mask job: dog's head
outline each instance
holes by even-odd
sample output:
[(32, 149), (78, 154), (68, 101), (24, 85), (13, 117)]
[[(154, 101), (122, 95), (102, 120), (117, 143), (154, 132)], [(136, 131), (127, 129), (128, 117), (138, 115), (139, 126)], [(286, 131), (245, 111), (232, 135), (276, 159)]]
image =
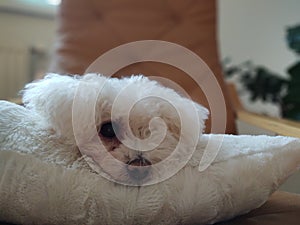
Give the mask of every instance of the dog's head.
[[(208, 113), (206, 109), (188, 99), (182, 97), (174, 91), (142, 76), (134, 76), (127, 78), (109, 78), (94, 74), (73, 77), (50, 74), (40, 81), (32, 83), (26, 86), (23, 97), (23, 101), (27, 107), (40, 113), (60, 137), (64, 140), (73, 142), (93, 168), (100, 168), (99, 172), (104, 172), (118, 181), (123, 182), (139, 183), (144, 180), (150, 179), (154, 172), (153, 165), (157, 165), (165, 160), (170, 159), (170, 155), (174, 154), (175, 159), (166, 161), (171, 164), (181, 160), (181, 156), (187, 154), (194, 148), (204, 127), (204, 122)], [(180, 155), (176, 150), (181, 150)]]

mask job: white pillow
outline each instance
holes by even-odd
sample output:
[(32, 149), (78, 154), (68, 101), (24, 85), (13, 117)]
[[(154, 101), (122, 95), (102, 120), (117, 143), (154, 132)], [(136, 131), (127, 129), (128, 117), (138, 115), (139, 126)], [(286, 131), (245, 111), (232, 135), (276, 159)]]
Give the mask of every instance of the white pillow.
[[(214, 135), (202, 135), (198, 143), (207, 113), (203, 107), (181, 97), (177, 93), (141, 76), (121, 79), (111, 79), (93, 74), (78, 78), (51, 74), (41, 81), (27, 85), (24, 95), (25, 108), (0, 100), (0, 220), (18, 224), (185, 224), (206, 224), (228, 219), (258, 207), (264, 203), (272, 192), (300, 165), (300, 139), (284, 137)], [(141, 127), (138, 122), (148, 122), (147, 118), (158, 117), (163, 118), (168, 128), (165, 140), (155, 150), (150, 152), (154, 158), (159, 157), (164, 160), (153, 165), (151, 171), (162, 182), (147, 186), (127, 186), (110, 181), (86, 168), (85, 156), (93, 156), (88, 159), (102, 159), (95, 150), (99, 141), (97, 130), (91, 128), (104, 123), (107, 115), (115, 113), (121, 118), (132, 103), (153, 95), (160, 98), (152, 98), (145, 104), (140, 104), (135, 108), (133, 129)], [(79, 154), (76, 130), (88, 148)], [(160, 137), (160, 121), (148, 125), (154, 127), (153, 136)], [(160, 175), (170, 172), (170, 168), (177, 173), (169, 178), (160, 179)], [(171, 159), (160, 157), (172, 150)], [(96, 106), (91, 108), (95, 115), (85, 109), (91, 105)], [(122, 170), (116, 170), (118, 175), (126, 169), (123, 164)], [(97, 94), (100, 88), (103, 92), (100, 99)], [(91, 130), (96, 132), (95, 144)], [(73, 123), (74, 115), (79, 116), (78, 120)], [(155, 169), (160, 162), (161, 170)], [(128, 87), (124, 92), (120, 92), (123, 87)], [(179, 145), (180, 154), (175, 151)], [(159, 149), (158, 155), (152, 153)], [(89, 120), (94, 117), (98, 122)], [(157, 101), (162, 98), (169, 101)], [(196, 147), (195, 152), (189, 151)]]
[[(203, 135), (199, 147), (187, 165), (174, 176), (169, 179), (157, 184), (143, 187), (133, 187), (116, 184), (86, 170), (67, 169), (61, 166), (47, 163), (29, 154), (21, 154), (15, 151), (0, 151), (0, 221), (6, 221), (21, 224), (157, 224), (209, 224), (224, 220), (249, 211), (262, 205), (273, 191), (293, 172), (300, 166), (300, 143), (299, 139), (284, 137), (249, 136), (213, 135)], [(200, 159), (209, 140), (213, 143), (218, 143), (223, 137), (223, 141), (219, 153), (210, 166), (200, 173), (199, 168)]]

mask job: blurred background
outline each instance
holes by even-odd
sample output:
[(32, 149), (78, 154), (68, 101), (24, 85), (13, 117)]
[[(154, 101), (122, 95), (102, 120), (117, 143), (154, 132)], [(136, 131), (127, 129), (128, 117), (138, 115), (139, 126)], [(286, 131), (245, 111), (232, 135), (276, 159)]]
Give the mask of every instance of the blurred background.
[[(253, 72), (253, 67), (256, 69), (264, 68), (271, 77), (266, 76), (266, 80), (261, 82), (262, 87), (258, 87), (260, 80), (254, 79), (254, 85), (258, 88), (263, 89), (262, 94), (266, 94), (265, 91), (271, 80), (278, 77), (286, 79), (291, 79), (287, 70), (297, 63), (300, 58), (288, 43), (288, 29), (298, 27), (298, 32), (291, 38), (298, 39), (298, 49), (299, 51), (300, 32), (299, 28), (300, 22), (300, 1), (296, 0), (266, 0), (262, 1), (256, 0), (219, 0), (219, 38), (220, 60), (229, 59), (231, 65), (239, 65), (239, 68)], [(229, 78), (236, 83), (240, 92), (240, 96), (244, 105), (248, 110), (269, 115), (278, 117), (281, 113), (281, 98), (277, 101), (263, 101), (263, 96), (258, 96), (255, 101), (251, 101), (251, 97), (255, 91), (245, 91), (245, 85), (241, 85), (240, 79), (242, 74), (238, 73), (239, 76), (233, 76)], [(280, 95), (284, 96), (286, 94), (279, 92), (287, 90), (276, 90), (276, 85), (271, 86), (270, 94), (277, 96)], [(248, 61), (253, 65), (248, 66), (240, 65)], [(295, 96), (300, 100), (300, 91), (296, 91)], [(299, 120), (299, 113), (300, 109), (298, 104), (298, 115), (293, 118)], [(298, 71), (298, 81), (300, 78), (300, 71)], [(258, 78), (265, 74), (259, 74)], [(300, 83), (298, 83), (298, 86), (300, 90)], [(257, 89), (255, 94), (259, 94)]]
[(24, 84), (38, 77), (43, 76), (47, 68), (54, 42), (55, 30), (55, 15), (60, 1), (50, 0), (0, 0), (0, 27), (1, 31), (0, 40), (0, 77), (1, 81), (0, 88), (0, 99), (17, 98), (18, 91), (23, 88)]
[[(218, 0), (218, 25), (219, 47), (219, 56), (224, 66), (224, 73), (227, 79), (235, 83), (243, 103), (248, 110), (273, 116), (280, 117), (282, 113), (282, 97), (286, 96), (287, 86), (285, 80), (290, 78), (287, 70), (296, 63), (299, 57), (290, 47), (287, 39), (288, 29), (300, 26), (300, 0)], [(0, 99), (8, 99), (17, 97), (18, 92), (26, 83), (43, 76), (47, 70), (53, 49), (56, 29), (55, 15), (61, 0), (0, 0), (0, 27), (1, 31), (0, 40)], [(266, 93), (270, 80), (274, 80), (272, 74), (281, 79)], [(266, 69), (257, 76), (257, 71), (261, 72), (261, 68)], [(299, 31), (294, 39), (299, 39)], [(278, 82), (284, 83), (278, 88)], [(270, 100), (266, 95), (271, 94)], [(257, 79), (266, 76), (266, 79)], [(250, 84), (252, 81), (252, 89)]]

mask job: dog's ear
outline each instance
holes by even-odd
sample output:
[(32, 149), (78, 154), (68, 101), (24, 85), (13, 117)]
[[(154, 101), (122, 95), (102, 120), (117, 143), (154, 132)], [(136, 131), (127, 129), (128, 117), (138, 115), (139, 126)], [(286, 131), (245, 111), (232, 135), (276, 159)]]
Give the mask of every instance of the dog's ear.
[(205, 128), (205, 122), (208, 117), (209, 111), (204, 107), (203, 106), (196, 103), (189, 99), (181, 98), (177, 101), (173, 102), (173, 107), (175, 108), (177, 116), (175, 117), (179, 117), (179, 121), (178, 119), (173, 120), (171, 124), (171, 125), (175, 126), (177, 131), (181, 132), (178, 134), (186, 140), (195, 141), (199, 139)]
[[(155, 106), (153, 105), (154, 110), (156, 107), (161, 113), (162, 119), (166, 121), (170, 130), (176, 131), (178, 136), (181, 136), (181, 131), (185, 137), (195, 137), (197, 140), (203, 132), (205, 128), (205, 123), (208, 118), (209, 110), (203, 106), (186, 97), (189, 95), (184, 95), (184, 96), (172, 89), (161, 86), (161, 84), (155, 81), (151, 81), (152, 85), (147, 86), (147, 88), (152, 95), (157, 97), (157, 99), (161, 99), (160, 103), (155, 102)], [(143, 78), (143, 80), (150, 81), (146, 78)]]
[(205, 127), (205, 122), (208, 117), (209, 112), (206, 108), (201, 105), (194, 102), (192, 100), (182, 96), (172, 89), (161, 86), (161, 84), (155, 81), (151, 81), (144, 77), (134, 81), (136, 85), (140, 85), (140, 89), (144, 91), (139, 93), (139, 95), (142, 98), (148, 99), (147, 108), (145, 110), (151, 111), (155, 111), (159, 112), (159, 116), (165, 123), (165, 124), (175, 138), (179, 140), (181, 137), (181, 140), (187, 143), (197, 143), (200, 136), (203, 132)]
[(48, 74), (45, 78), (39, 81), (27, 84), (22, 92), (23, 96), (23, 100), (25, 107), (36, 112), (42, 116), (49, 125), (61, 135), (65, 135), (68, 137), (72, 136), (72, 106), (75, 93), (79, 82), (79, 78), (68, 76), (63, 76), (55, 74)]

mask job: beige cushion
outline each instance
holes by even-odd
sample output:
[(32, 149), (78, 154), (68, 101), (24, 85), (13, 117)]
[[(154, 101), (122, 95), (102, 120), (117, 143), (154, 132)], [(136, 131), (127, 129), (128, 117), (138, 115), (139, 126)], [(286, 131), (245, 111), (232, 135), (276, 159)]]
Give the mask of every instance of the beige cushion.
[[(56, 47), (50, 72), (78, 74), (83, 74), (88, 66), (99, 56), (111, 49), (125, 43), (141, 40), (160, 40), (167, 41), (179, 44), (191, 50), (204, 60), (214, 73), (222, 89), (227, 105), (227, 126), (226, 133), (235, 133), (234, 117), (225, 88), (223, 77), (221, 71), (217, 50), (216, 23), (216, 3), (212, 0), (201, 0), (197, 1), (191, 0), (173, 0), (175, 1), (163, 0), (144, 1), (136, 0), (112, 0), (108, 1), (102, 0), (64, 0), (62, 2), (58, 17), (58, 30)], [(139, 74), (161, 76), (173, 80), (186, 90), (193, 99), (208, 107), (207, 100), (201, 90), (195, 82), (182, 71), (173, 67), (158, 63), (146, 62), (132, 65), (125, 68), (118, 72), (118, 75), (123, 75)], [(210, 121), (207, 122), (207, 131), (210, 131)], [(225, 110), (219, 113), (224, 114)]]

